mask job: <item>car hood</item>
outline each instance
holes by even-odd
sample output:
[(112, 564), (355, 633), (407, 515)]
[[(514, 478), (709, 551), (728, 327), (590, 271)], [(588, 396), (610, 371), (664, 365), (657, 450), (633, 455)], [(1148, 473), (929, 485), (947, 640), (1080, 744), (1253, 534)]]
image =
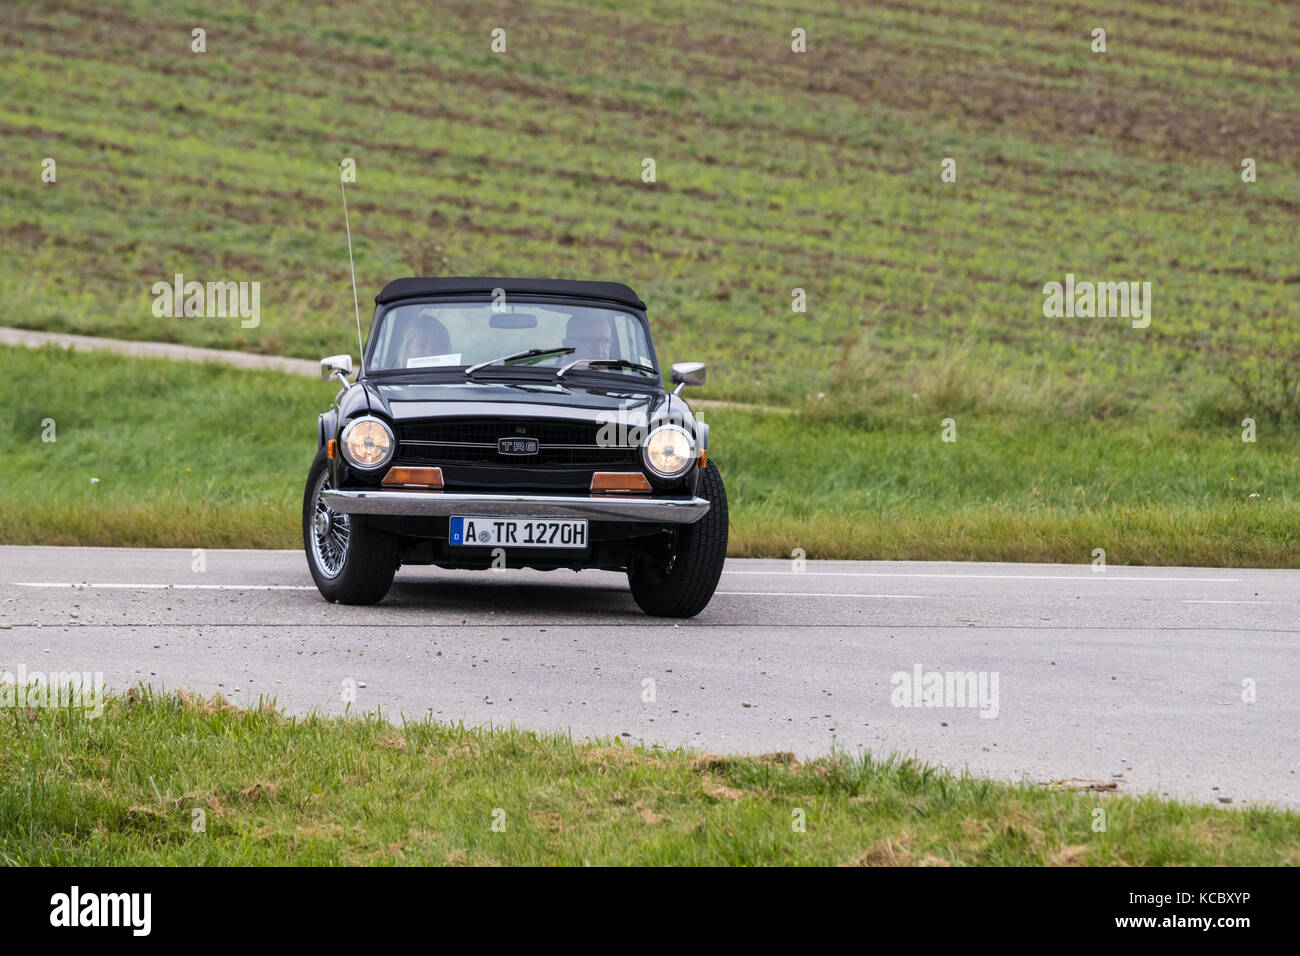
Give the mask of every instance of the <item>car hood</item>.
[(662, 390), (633, 384), (629, 387), (583, 386), (572, 383), (502, 382), (390, 383), (370, 381), (366, 385), (373, 410), (383, 413), (397, 423), (404, 421), (485, 416), (572, 420), (577, 421), (608, 421), (623, 408), (629, 424), (653, 420), (674, 398)]

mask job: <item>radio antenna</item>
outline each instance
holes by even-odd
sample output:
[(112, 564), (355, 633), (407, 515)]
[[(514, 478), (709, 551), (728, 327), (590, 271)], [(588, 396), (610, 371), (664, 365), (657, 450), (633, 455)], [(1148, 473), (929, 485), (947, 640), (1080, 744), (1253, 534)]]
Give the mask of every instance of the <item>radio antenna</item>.
[(364, 344), (361, 331), (356, 285), (355, 272), (349, 222), (343, 173), (340, 172), (340, 186), (342, 194), (345, 217), (345, 225), (349, 257), (349, 263), (352, 285), (359, 348), (358, 369), (358, 378), (363, 371), (364, 355)]

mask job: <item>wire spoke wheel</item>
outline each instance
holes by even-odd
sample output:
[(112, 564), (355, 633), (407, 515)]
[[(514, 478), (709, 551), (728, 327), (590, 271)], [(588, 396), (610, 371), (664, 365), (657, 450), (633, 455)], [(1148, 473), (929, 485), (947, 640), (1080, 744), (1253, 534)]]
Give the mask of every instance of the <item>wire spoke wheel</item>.
[(319, 591), (326, 601), (357, 605), (375, 604), (385, 598), (400, 563), (399, 539), (396, 534), (375, 527), (362, 515), (353, 516), (331, 508), (325, 495), (334, 488), (326, 450), (322, 447), (318, 452), (304, 484), (302, 511), (302, 531), (306, 562)]
[(350, 516), (333, 511), (323, 499), (323, 492), (331, 488), (329, 469), (321, 472), (313, 490), (311, 526), (310, 530), (314, 559), (320, 572), (327, 578), (336, 578), (342, 571), (347, 557), (351, 534)]

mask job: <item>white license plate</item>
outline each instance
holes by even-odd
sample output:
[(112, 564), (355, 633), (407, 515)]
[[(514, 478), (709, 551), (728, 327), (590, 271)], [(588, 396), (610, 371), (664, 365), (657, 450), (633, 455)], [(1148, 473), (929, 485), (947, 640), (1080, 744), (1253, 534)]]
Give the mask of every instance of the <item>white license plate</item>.
[(504, 547), (512, 548), (529, 547), (583, 549), (588, 546), (588, 519), (563, 519), (454, 516), (450, 520), (449, 544), (457, 546)]

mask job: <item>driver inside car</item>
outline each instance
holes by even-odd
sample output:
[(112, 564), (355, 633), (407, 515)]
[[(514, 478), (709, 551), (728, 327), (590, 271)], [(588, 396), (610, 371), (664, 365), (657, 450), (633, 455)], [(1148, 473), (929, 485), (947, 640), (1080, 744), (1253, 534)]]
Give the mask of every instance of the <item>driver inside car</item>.
[(575, 349), (571, 356), (566, 356), (568, 360), (588, 359), (593, 360), (608, 359), (612, 357), (612, 328), (607, 318), (587, 313), (573, 316), (567, 321), (564, 345)]

